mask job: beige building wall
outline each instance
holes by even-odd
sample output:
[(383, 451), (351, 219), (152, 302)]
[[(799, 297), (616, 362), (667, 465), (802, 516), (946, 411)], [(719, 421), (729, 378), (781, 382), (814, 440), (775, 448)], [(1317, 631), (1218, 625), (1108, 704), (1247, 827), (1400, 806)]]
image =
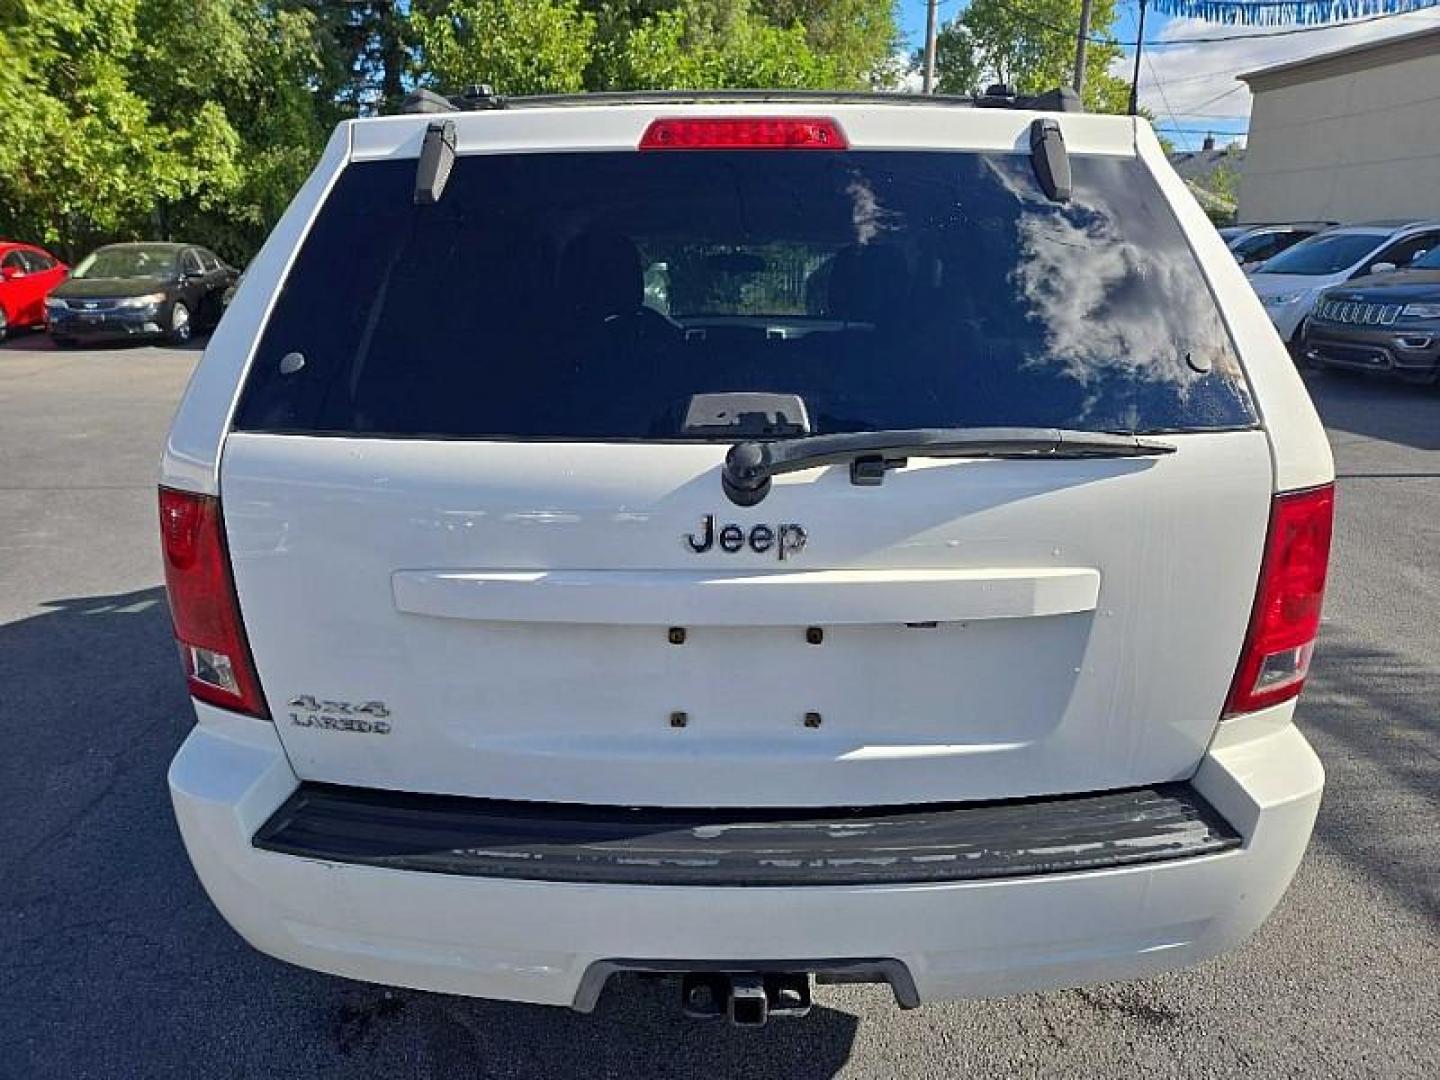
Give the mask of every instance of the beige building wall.
[(1238, 186), (1239, 221), (1333, 220), (1344, 223), (1387, 218), (1440, 217), (1440, 33), (1432, 32), (1373, 47), (1243, 76), (1254, 93), (1246, 158)]

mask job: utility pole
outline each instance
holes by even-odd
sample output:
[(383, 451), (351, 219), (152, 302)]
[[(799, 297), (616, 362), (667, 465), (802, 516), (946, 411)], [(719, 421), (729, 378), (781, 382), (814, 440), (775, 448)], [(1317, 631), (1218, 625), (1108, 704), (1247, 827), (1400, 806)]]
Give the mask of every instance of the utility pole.
[(1079, 29), (1077, 37), (1074, 77), (1072, 85), (1078, 96), (1083, 94), (1087, 60), (1087, 47), (1090, 34), (1092, 0), (1082, 0)]
[(937, 0), (927, 0), (927, 21), (922, 90), (926, 94), (934, 94), (934, 81), (937, 35)]
[(1138, 84), (1140, 76), (1140, 68), (1144, 42), (1145, 19), (1147, 6), (1147, 0), (1139, 0), (1139, 18), (1138, 22), (1134, 69), (1129, 106), (1129, 115), (1133, 116), (1138, 115)]

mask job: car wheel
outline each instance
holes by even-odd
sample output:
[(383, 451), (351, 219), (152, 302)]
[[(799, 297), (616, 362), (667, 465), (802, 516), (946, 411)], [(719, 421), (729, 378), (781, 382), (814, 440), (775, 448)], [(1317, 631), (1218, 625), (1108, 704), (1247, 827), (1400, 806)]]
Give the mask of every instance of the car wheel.
[(0, 307), (0, 341), (5, 340), (9, 329), (8, 318), (3, 308), (4, 307)]
[(182, 301), (176, 301), (172, 307), (170, 317), (170, 325), (166, 335), (167, 340), (173, 344), (183, 344), (189, 340), (193, 329), (192, 325), (191, 314), (187, 306)]

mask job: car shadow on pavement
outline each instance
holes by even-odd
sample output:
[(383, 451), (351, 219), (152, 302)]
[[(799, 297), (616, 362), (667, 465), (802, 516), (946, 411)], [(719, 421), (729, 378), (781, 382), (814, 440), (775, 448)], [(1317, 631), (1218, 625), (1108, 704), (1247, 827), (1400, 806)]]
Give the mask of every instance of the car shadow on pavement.
[(1440, 450), (1440, 394), (1434, 387), (1405, 383), (1355, 372), (1306, 372), (1305, 380), (1317, 410), (1332, 435), (1338, 430), (1424, 450)]
[(1431, 926), (1440, 930), (1440, 885), (1432, 861), (1435, 821), (1440, 818), (1440, 691), (1434, 667), (1354, 639), (1340, 626), (1327, 622), (1317, 646), (1313, 670), (1297, 711), (1297, 723), (1311, 740), (1327, 769), (1326, 789), (1316, 827), (1316, 840), (1362, 872), (1367, 883), (1382, 889)]
[(739, 1074), (831, 1078), (849, 1058), (859, 1021), (849, 1013), (817, 1006), (807, 1018), (749, 1032), (681, 1017), (676, 982), (628, 976), (613, 979), (591, 1017), (555, 1008), (507, 1004), (367, 985), (291, 967), (252, 950), (221, 920), (194, 877), (173, 820), (165, 779), (169, 761), (194, 722), (175, 656), (163, 589), (156, 587), (123, 594), (55, 600), (39, 614), (0, 626), (0, 854), (0, 1076), (274, 1076), (315, 1076), (634, 1076)]
[(198, 332), (185, 343), (171, 344), (159, 339), (118, 339), (83, 343), (74, 347), (60, 348), (45, 331), (25, 330), (8, 334), (0, 343), (0, 352), (25, 353), (47, 353), (59, 356), (68, 356), (74, 354), (121, 353), (148, 346), (164, 350), (185, 353), (203, 351), (209, 339), (210, 331)]

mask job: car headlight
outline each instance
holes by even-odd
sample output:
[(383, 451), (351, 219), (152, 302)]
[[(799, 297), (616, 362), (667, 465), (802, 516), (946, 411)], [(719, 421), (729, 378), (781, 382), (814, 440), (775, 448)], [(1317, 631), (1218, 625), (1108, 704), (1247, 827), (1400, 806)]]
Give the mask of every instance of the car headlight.
[(45, 298), (45, 305), (48, 310), (65, 310), (69, 307), (64, 299), (50, 297)]
[(1278, 306), (1294, 303), (1301, 299), (1303, 294), (1299, 293), (1289, 293), (1285, 294), (1278, 294), (1267, 297), (1264, 302), (1267, 304)]
[(116, 308), (142, 309), (157, 305), (164, 301), (166, 295), (162, 292), (158, 292), (141, 296), (126, 298), (116, 301)]
[(1401, 316), (1406, 318), (1427, 319), (1440, 319), (1440, 303), (1419, 303), (1415, 304), (1407, 304), (1401, 312)]

